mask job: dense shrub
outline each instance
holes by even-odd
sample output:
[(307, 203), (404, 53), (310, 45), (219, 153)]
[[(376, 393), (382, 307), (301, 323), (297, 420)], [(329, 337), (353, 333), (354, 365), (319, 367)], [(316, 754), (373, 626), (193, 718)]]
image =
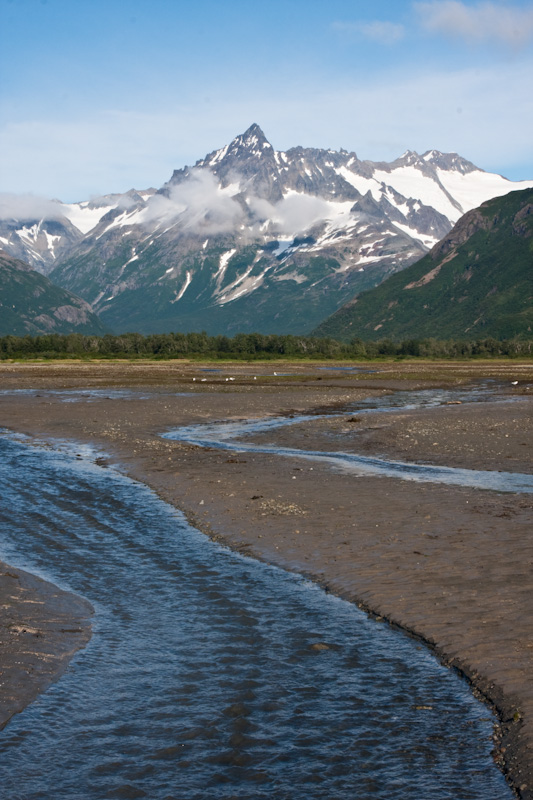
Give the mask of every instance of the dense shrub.
[(507, 357), (531, 357), (533, 353), (533, 339), (515, 338), (501, 341), (491, 338), (465, 341), (461, 340), (412, 339), (398, 342), (388, 339), (372, 342), (354, 338), (350, 343), (341, 343), (331, 338), (251, 333), (239, 334), (232, 338), (225, 336), (208, 336), (205, 332), (197, 333), (172, 333), (143, 336), (137, 333), (127, 333), (119, 335), (89, 336), (79, 334), (30, 336), (19, 337), (11, 336), (0, 337), (0, 359), (103, 358), (154, 358), (158, 359), (179, 358), (271, 359), (280, 358), (347, 359), (408, 358), (426, 358), (449, 359)]

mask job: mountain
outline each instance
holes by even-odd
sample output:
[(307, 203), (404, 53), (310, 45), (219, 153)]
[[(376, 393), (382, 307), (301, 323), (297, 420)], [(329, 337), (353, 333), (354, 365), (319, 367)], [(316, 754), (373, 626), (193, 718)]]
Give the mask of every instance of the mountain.
[(285, 152), (276, 151), (256, 124), (222, 148), (214, 151), (191, 167), (179, 168), (159, 190), (136, 191), (79, 204), (64, 207), (64, 216), (80, 233), (78, 240), (47, 253), (45, 270), (55, 282), (83, 297), (111, 328), (147, 333), (174, 330), (201, 330), (232, 335), (240, 331), (306, 333), (359, 292), (377, 285), (390, 275), (420, 259), (467, 210), (490, 198), (531, 183), (515, 184), (497, 175), (487, 174), (459, 156), (431, 150), (421, 156), (410, 150), (391, 163), (362, 161), (353, 152), (294, 147)]
[(58, 333), (77, 333), (102, 335), (106, 333), (106, 329), (87, 303), (69, 292), (54, 285), (44, 276), (34, 270), (30, 266), (0, 250), (0, 336), (13, 335), (19, 336)]
[(500, 339), (521, 335), (531, 336), (533, 329), (533, 189), (512, 192), (503, 197), (490, 200), (464, 215), (449, 233), (423, 258), (400, 273), (390, 277), (379, 286), (359, 295), (316, 328), (313, 334), (347, 341), (355, 337), (366, 339), (392, 338), (396, 340), (432, 337), (442, 339), (492, 337)]
[(142, 202), (156, 192), (153, 188), (138, 194), (134, 189), (124, 194), (113, 194), (78, 203), (64, 204), (57, 200), (48, 200), (30, 196), (0, 195), (0, 246), (11, 255), (24, 261), (41, 273), (46, 275), (53, 269), (57, 261), (73, 250), (89, 231), (93, 229), (108, 212), (118, 208), (126, 208), (137, 202)]
[(65, 217), (59, 216), (55, 218), (51, 216), (47, 218), (35, 219), (0, 219), (0, 245), (11, 255), (24, 261), (41, 273), (45, 274), (53, 268), (56, 260), (66, 253), (83, 238), (83, 234)]

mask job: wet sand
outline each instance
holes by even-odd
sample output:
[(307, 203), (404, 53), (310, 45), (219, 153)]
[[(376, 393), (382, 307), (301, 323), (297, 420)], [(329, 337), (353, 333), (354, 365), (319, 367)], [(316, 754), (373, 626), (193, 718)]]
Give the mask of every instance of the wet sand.
[[(380, 365), (375, 375), (326, 372), (308, 364), (242, 364), (224, 368), (224, 373), (206, 373), (199, 365), (172, 362), (127, 364), (0, 365), (1, 389), (39, 389), (38, 396), (0, 394), (0, 425), (41, 439), (61, 438), (91, 443), (103, 451), (100, 463), (121, 465), (129, 475), (150, 485), (160, 496), (183, 510), (195, 527), (238, 550), (309, 576), (331, 590), (431, 643), (443, 661), (462, 670), (479, 692), (496, 706), (502, 723), (495, 741), (495, 758), (523, 798), (533, 798), (533, 497), (375, 477), (353, 477), (321, 464), (263, 454), (236, 454), (160, 439), (161, 432), (185, 424), (325, 410), (338, 410), (363, 397), (380, 397), (395, 390), (455, 385), (488, 376), (499, 381), (499, 397), (505, 401), (386, 414), (359, 414), (315, 420), (267, 435), (270, 442), (316, 450), (342, 450), (465, 468), (533, 472), (533, 365), (495, 362), (456, 365), (412, 364)], [(128, 387), (138, 391), (133, 400), (86, 398), (80, 402), (65, 402), (47, 391), (92, 387), (100, 389)]]
[(73, 655), (86, 644), (90, 637), (90, 618), (93, 612), (92, 606), (86, 601), (28, 573), (0, 562), (0, 730), (4, 727), (12, 716), (22, 710), (63, 673)]

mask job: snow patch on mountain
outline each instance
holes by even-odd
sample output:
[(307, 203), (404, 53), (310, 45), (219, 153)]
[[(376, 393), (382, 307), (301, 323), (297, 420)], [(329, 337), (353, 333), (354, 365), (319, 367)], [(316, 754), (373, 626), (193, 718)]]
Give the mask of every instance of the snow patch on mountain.
[(233, 255), (238, 251), (234, 248), (226, 252), (222, 253), (219, 259), (219, 267), (217, 272), (215, 276), (217, 278), (222, 278), (226, 270), (228, 264)]
[(374, 177), (368, 178), (358, 174), (350, 170), (348, 164), (353, 163), (353, 159), (350, 159), (346, 166), (342, 166), (336, 170), (337, 174), (345, 180), (359, 192), (364, 196), (369, 190), (376, 201), (380, 201), (382, 190), (381, 184)]
[(176, 293), (174, 299), (170, 303), (174, 303), (178, 301), (182, 298), (190, 284), (192, 280), (192, 275), (190, 271), (186, 271), (186, 279), (181, 289)]
[(41, 222), (36, 223), (29, 227), (24, 226), (16, 231), (16, 232), (20, 238), (28, 242), (35, 243), (39, 235), (41, 228), (42, 220)]
[(219, 260), (219, 264), (218, 269), (214, 276), (215, 281), (216, 285), (216, 292), (220, 292), (228, 264), (232, 257), (238, 251), (234, 248), (221, 254)]
[(265, 276), (268, 271), (268, 268), (260, 274), (256, 276), (252, 276), (253, 265), (246, 269), (244, 273), (225, 289), (223, 294), (216, 301), (217, 305), (222, 306), (232, 302), (246, 295), (250, 294), (260, 286), (262, 285)]
[(440, 182), (445, 188), (456, 200), (465, 212), (477, 207), (489, 199), (505, 195), (510, 191), (524, 189), (533, 187), (533, 181), (526, 181), (512, 182), (499, 175), (477, 171), (466, 175), (458, 172), (437, 169), (437, 174)]
[(419, 241), (426, 247), (430, 249), (437, 243), (438, 239), (437, 237), (419, 233), (416, 229), (408, 225), (403, 224), (398, 222), (393, 222), (394, 226), (398, 228), (398, 229), (412, 238)]
[[(54, 218), (30, 217), (0, 220), (0, 235), (11, 253), (49, 270), (55, 265), (54, 278), (68, 289), (77, 292), (109, 316), (111, 325), (130, 325), (130, 318), (115, 320), (112, 313), (125, 314), (127, 293), (139, 307), (137, 319), (148, 315), (151, 302), (158, 308), (154, 324), (159, 325), (167, 306), (178, 326), (184, 315), (193, 314), (197, 324), (214, 314), (216, 319), (248, 309), (250, 325), (263, 313), (275, 319), (299, 313), (307, 326), (306, 302), (311, 314), (331, 313), (342, 302), (416, 260), (444, 236), (463, 213), (489, 197), (533, 185), (533, 181), (517, 184), (484, 172), (456, 154), (429, 150), (421, 156), (410, 150), (391, 163), (362, 161), (352, 152), (295, 147), (285, 152), (274, 150), (257, 124), (245, 132), (189, 167), (178, 168), (161, 188), (112, 194), (69, 205), (51, 201), (45, 206)], [(26, 200), (18, 205), (19, 209), (37, 208), (36, 204)], [(296, 305), (292, 292), (299, 292)]]
[(461, 216), (463, 212), (458, 203), (454, 202), (437, 182), (426, 176), (415, 166), (404, 166), (396, 169), (389, 173), (383, 170), (376, 170), (374, 174), (376, 180), (387, 183), (405, 198), (410, 198), (421, 201), (424, 205), (432, 207), (452, 221), (456, 221)]
[(104, 215), (118, 206), (118, 203), (97, 205), (93, 204), (90, 200), (78, 203), (62, 204), (61, 209), (64, 215), (82, 234), (86, 234), (96, 227)]
[(278, 282), (288, 281), (292, 281), (298, 284), (304, 283), (307, 279), (305, 276), (295, 271), (289, 272), (279, 275), (275, 276), (274, 280)]
[(45, 229), (44, 234), (48, 243), (48, 247), (51, 257), (55, 260), (56, 255), (55, 254), (55, 247), (63, 238), (59, 235), (54, 235), (49, 234)]

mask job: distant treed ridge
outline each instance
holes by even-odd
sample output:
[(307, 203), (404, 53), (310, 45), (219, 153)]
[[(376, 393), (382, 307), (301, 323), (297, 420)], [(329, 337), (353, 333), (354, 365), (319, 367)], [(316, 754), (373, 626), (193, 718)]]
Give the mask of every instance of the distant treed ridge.
[(105, 358), (148, 359), (228, 359), (261, 360), (292, 358), (331, 359), (417, 358), (529, 357), (533, 355), (533, 338), (516, 338), (501, 340), (488, 337), (475, 340), (462, 340), (412, 339), (396, 342), (390, 339), (369, 342), (355, 337), (349, 342), (339, 342), (332, 338), (250, 333), (243, 333), (230, 338), (223, 335), (210, 336), (205, 333), (178, 333), (146, 335), (135, 333), (99, 336), (72, 334), (65, 335), (55, 334), (36, 336), (0, 336), (0, 359), (60, 359), (71, 358), (94, 359)]

